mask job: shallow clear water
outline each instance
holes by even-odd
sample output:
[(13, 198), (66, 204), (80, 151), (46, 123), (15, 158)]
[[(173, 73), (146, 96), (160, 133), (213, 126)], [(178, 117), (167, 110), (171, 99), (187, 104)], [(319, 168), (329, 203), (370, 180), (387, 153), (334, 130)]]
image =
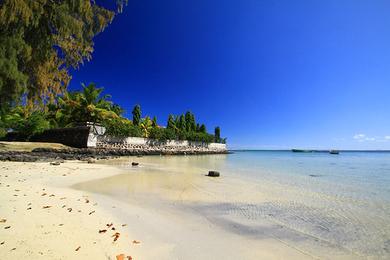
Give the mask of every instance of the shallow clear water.
[(268, 181), (285, 187), (285, 194), (275, 194), (275, 199), (266, 205), (252, 205), (247, 209), (260, 218), (271, 214), (274, 219), (287, 226), (318, 238), (341, 246), (362, 256), (390, 257), (390, 153), (380, 152), (343, 152), (338, 155), (332, 155), (325, 153), (293, 153), (289, 151), (242, 151), (228, 156), (224, 164), (220, 166), (221, 171), (228, 171), (235, 175), (246, 176), (260, 182)]
[[(81, 186), (85, 189), (95, 191), (90, 187), (97, 187), (100, 192), (113, 196), (130, 197), (144, 196), (145, 190), (151, 193), (162, 202), (163, 195), (168, 200), (175, 200), (174, 207), (189, 209), (193, 212), (204, 216), (216, 225), (229, 231), (255, 239), (271, 237), (316, 256), (329, 258), (329, 254), (357, 258), (390, 259), (390, 153), (378, 152), (341, 152), (338, 156), (325, 153), (293, 153), (289, 151), (239, 151), (228, 155), (186, 156), (152, 156), (140, 158), (123, 158), (112, 162), (128, 169), (132, 174), (119, 176), (97, 183)], [(213, 182), (210, 178), (201, 177), (211, 169), (221, 171), (222, 177)], [(131, 167), (129, 161), (140, 160), (141, 167)], [(263, 228), (267, 222), (271, 228)]]

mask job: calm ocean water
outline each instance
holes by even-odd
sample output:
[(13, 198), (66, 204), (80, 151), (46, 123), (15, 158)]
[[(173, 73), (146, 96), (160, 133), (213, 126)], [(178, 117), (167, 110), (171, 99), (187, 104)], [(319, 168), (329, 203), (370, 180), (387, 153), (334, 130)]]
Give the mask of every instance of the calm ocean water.
[(233, 175), (245, 176), (259, 183), (263, 182), (281, 187), (285, 192), (274, 193), (274, 200), (265, 205), (251, 205), (245, 209), (260, 218), (270, 216), (277, 222), (304, 233), (350, 250), (361, 256), (372, 256), (380, 258), (390, 258), (390, 153), (384, 152), (342, 152), (338, 155), (332, 155), (325, 153), (293, 153), (289, 151), (238, 151), (228, 156), (218, 167), (221, 171), (226, 171)]
[(234, 173), (247, 176), (258, 179), (269, 179), (310, 190), (321, 192), (325, 194), (376, 201), (380, 201), (388, 206), (390, 201), (390, 152), (342, 152), (338, 155), (331, 155), (327, 153), (295, 153), (288, 151), (237, 151), (233, 154), (228, 156), (222, 168), (231, 172), (231, 169), (237, 170)]
[[(164, 204), (163, 197), (166, 193), (176, 202), (167, 204), (179, 210), (188, 209), (195, 214), (200, 214), (217, 226), (248, 238), (254, 239), (273, 238), (318, 257), (333, 259), (333, 256), (348, 256), (353, 259), (357, 258), (390, 259), (390, 153), (382, 152), (342, 152), (338, 155), (331, 155), (327, 153), (295, 153), (288, 151), (238, 151), (228, 155), (180, 156), (146, 156), (142, 158), (123, 158), (111, 162), (127, 169), (129, 173), (92, 183), (82, 187), (92, 191), (99, 190), (105, 194), (120, 197), (144, 198), (145, 192), (152, 192), (159, 206)], [(222, 177), (218, 179), (210, 179), (203, 176), (210, 169), (221, 171)], [(140, 160), (141, 167), (131, 167), (131, 160)], [(148, 196), (143, 202), (151, 201), (152, 197)], [(184, 197), (193, 198), (187, 201)]]

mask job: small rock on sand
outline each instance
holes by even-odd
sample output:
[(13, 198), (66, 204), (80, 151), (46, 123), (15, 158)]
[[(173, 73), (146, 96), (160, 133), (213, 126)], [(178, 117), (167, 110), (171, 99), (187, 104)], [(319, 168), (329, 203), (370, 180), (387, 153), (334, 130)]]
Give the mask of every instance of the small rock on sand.
[(217, 171), (209, 171), (209, 172), (207, 176), (212, 177), (219, 177), (220, 175), (221, 174)]
[(54, 161), (56, 162), (51, 162), (50, 165), (52, 165), (57, 166), (61, 164), (59, 161)]

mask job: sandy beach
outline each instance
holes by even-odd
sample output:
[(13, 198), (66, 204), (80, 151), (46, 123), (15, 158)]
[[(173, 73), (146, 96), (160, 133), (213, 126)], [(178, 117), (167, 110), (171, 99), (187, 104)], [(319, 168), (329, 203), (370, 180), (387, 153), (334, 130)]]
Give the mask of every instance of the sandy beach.
[[(126, 229), (126, 223), (119, 221), (112, 212), (113, 208), (104, 208), (88, 194), (67, 188), (77, 182), (114, 174), (119, 170), (106, 167), (77, 162), (67, 162), (56, 167), (45, 162), (40, 163), (0, 162), (0, 192), (1, 196), (0, 211), (1, 226), (0, 231), (0, 259), (7, 259), (108, 259), (115, 259), (116, 255), (123, 253), (137, 259), (142, 253), (136, 237), (132, 237)], [(120, 233), (118, 239), (114, 241), (116, 232)]]
[[(301, 259), (307, 255), (282, 244), (278, 245), (271, 240), (264, 242), (264, 248), (252, 248), (256, 250), (245, 250), (245, 247), (252, 247), (248, 241), (242, 241), (240, 237), (221, 238), (221, 233), (205, 219), (185, 219), (185, 215), (178, 216), (159, 211), (158, 206), (153, 210), (149, 207), (141, 207), (139, 203), (132, 205), (128, 203), (114, 200), (107, 197), (70, 188), (77, 183), (106, 178), (123, 173), (120, 169), (110, 166), (98, 164), (89, 164), (82, 162), (66, 162), (56, 167), (45, 162), (37, 163), (1, 162), (0, 187), (0, 217), (1, 221), (0, 238), (0, 259), (21, 259), (27, 257), (31, 259), (116, 259), (117, 255), (123, 254), (134, 259), (195, 259), (199, 257), (207, 259), (218, 258), (232, 259), (240, 256), (247, 259), (261, 256), (269, 258), (297, 257)], [(179, 235), (183, 236), (184, 244), (177, 240)], [(121, 235), (114, 241), (116, 232)]]
[(259, 189), (258, 184), (232, 177), (212, 178), (206, 177), (197, 170), (189, 168), (180, 172), (180, 159), (171, 158), (164, 161), (163, 167), (156, 165), (153, 157), (135, 158), (141, 163), (140, 167), (118, 167), (113, 165), (128, 163), (132, 159), (124, 159), (101, 162), (93, 164), (76, 161), (67, 161), (57, 166), (51, 165), (47, 162), (24, 163), (20, 162), (0, 162), (0, 220), (0, 259), (21, 259), (25, 257), (32, 259), (115, 259), (120, 254), (131, 259), (311, 259), (315, 258), (336, 259), (357, 259), (357, 255), (320, 240), (266, 219), (260, 220), (254, 216), (249, 216), (247, 209), (236, 210), (242, 201), (254, 205), (271, 200), (270, 196), (276, 192), (283, 193), (283, 187), (272, 187)]

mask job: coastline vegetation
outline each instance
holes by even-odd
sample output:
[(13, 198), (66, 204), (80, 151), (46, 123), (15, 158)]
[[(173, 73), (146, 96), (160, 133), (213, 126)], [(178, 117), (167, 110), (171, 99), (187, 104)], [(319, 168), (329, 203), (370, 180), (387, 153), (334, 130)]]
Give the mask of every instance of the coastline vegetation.
[(103, 88), (97, 88), (94, 84), (82, 85), (82, 91), (67, 91), (67, 87), (71, 79), (70, 70), (79, 68), (79, 66), (92, 59), (94, 37), (105, 29), (121, 11), (127, 0), (119, 0), (113, 1), (115, 8), (109, 9), (93, 1), (85, 0), (76, 1), (64, 0), (57, 1), (43, 0), (38, 1), (22, 0), (5, 0), (0, 2), (0, 138), (4, 138), (10, 128), (25, 140), (29, 140), (33, 135), (41, 133), (47, 129), (77, 126), (87, 122), (98, 123), (105, 126), (108, 134), (115, 136), (129, 136), (151, 138), (162, 141), (171, 140), (182, 140), (225, 143), (226, 139), (220, 137), (220, 127), (215, 128), (214, 134), (207, 133), (205, 125), (197, 123), (194, 115), (189, 111), (180, 115), (169, 115), (166, 127), (158, 126), (156, 116), (152, 119), (148, 116), (142, 117), (141, 108), (138, 104), (133, 108), (131, 120), (123, 116), (124, 110), (119, 106), (110, 101), (110, 95), (102, 96)]
[(0, 120), (0, 128), (4, 137), (6, 134), (6, 129), (11, 129), (19, 134), (23, 139), (28, 140), (34, 135), (52, 128), (60, 128), (80, 126), (88, 122), (103, 125), (106, 129), (106, 134), (118, 137), (141, 137), (155, 139), (160, 141), (177, 140), (182, 140), (195, 141), (207, 143), (215, 142), (220, 143), (226, 143), (226, 138), (220, 138), (220, 128), (216, 127), (213, 135), (208, 133), (204, 124), (200, 124), (196, 122), (195, 116), (192, 112), (188, 111), (184, 114), (178, 115), (169, 115), (167, 121), (166, 127), (158, 126), (156, 116), (152, 119), (148, 116), (142, 117), (142, 113), (140, 105), (136, 105), (132, 112), (132, 120), (123, 116), (124, 110), (118, 105), (112, 102), (109, 95), (102, 95), (103, 88), (97, 88), (93, 82), (88, 85), (82, 84), (82, 91), (76, 91), (66, 92), (62, 95), (57, 95), (52, 102), (41, 108), (30, 109), (28, 106), (15, 106), (6, 113), (2, 114)]

